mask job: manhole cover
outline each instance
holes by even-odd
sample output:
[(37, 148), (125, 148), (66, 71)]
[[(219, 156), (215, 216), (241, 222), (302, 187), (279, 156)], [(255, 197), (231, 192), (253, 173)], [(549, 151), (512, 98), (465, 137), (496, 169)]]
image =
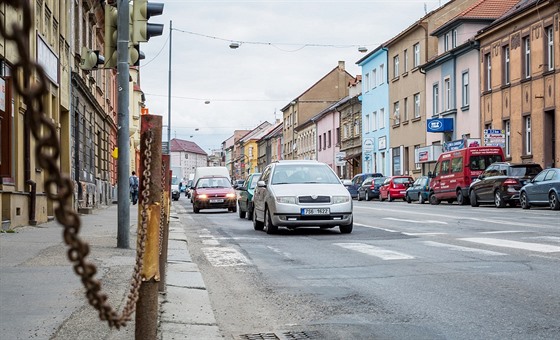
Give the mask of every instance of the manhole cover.
[(286, 331), (278, 334), (276, 333), (259, 333), (245, 334), (235, 337), (236, 340), (298, 340), (317, 339), (321, 339), (320, 333), (316, 331)]

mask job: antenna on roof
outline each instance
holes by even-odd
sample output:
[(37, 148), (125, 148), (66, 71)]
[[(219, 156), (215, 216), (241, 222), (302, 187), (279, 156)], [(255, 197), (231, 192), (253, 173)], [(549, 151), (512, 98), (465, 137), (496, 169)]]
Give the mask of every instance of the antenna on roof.
[(426, 15), (427, 13), (427, 5), (428, 4), (424, 3), (424, 9)]

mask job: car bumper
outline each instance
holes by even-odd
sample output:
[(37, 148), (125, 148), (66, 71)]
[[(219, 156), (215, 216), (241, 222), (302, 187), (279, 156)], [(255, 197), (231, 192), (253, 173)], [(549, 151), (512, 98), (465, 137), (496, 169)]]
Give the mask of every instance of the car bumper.
[(235, 208), (237, 205), (236, 199), (232, 198), (234, 199), (227, 199), (223, 201), (225, 202), (215, 203), (211, 203), (207, 200), (196, 200), (193, 202), (193, 206), (198, 209), (224, 209)]
[[(352, 202), (346, 202), (346, 203), (327, 205), (328, 206), (312, 205), (308, 206), (288, 204), (276, 204), (271, 210), (272, 212), (271, 217), (274, 225), (294, 228), (300, 226), (331, 226), (348, 225), (352, 223)], [(326, 215), (303, 215), (301, 210), (307, 208), (327, 208), (330, 210), (330, 214)]]

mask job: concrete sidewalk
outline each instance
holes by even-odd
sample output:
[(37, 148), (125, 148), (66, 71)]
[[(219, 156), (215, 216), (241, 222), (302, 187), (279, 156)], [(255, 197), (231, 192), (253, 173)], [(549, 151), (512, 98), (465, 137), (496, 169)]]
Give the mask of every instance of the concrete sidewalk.
[[(67, 246), (63, 243), (62, 234), (63, 229), (55, 220), (35, 227), (17, 228), (15, 233), (0, 233), (0, 333), (4, 339), (134, 339), (135, 328), (134, 315), (126, 327), (119, 330), (109, 328), (107, 322), (101, 321), (96, 310), (90, 306), (85, 295), (85, 290), (67, 258)], [(158, 339), (222, 339), (214, 317), (204, 282), (196, 264), (191, 261), (186, 238), (180, 220), (175, 215), (174, 208), (183, 209), (179, 206), (173, 206), (169, 238), (166, 292), (159, 297), (160, 306)], [(87, 259), (97, 266), (96, 279), (101, 281), (102, 292), (107, 294), (109, 304), (120, 313), (130, 288), (130, 282), (136, 254), (137, 206), (131, 206), (130, 249), (117, 249), (117, 205), (96, 209), (92, 215), (81, 215), (82, 225), (79, 236), (90, 245), (90, 254)]]

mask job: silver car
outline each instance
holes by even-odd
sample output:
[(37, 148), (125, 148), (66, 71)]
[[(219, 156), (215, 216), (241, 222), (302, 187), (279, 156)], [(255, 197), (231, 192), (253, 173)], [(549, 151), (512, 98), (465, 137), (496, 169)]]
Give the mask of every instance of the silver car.
[(351, 233), (353, 228), (353, 205), (351, 195), (331, 168), (326, 164), (315, 161), (280, 161), (268, 165), (263, 172), (255, 190), (253, 200), (254, 204), (253, 223), (255, 230), (264, 230), (269, 234), (276, 233), (279, 227), (286, 227), (292, 229), (299, 227), (317, 226), (323, 228), (332, 228), (338, 225), (341, 233)]

